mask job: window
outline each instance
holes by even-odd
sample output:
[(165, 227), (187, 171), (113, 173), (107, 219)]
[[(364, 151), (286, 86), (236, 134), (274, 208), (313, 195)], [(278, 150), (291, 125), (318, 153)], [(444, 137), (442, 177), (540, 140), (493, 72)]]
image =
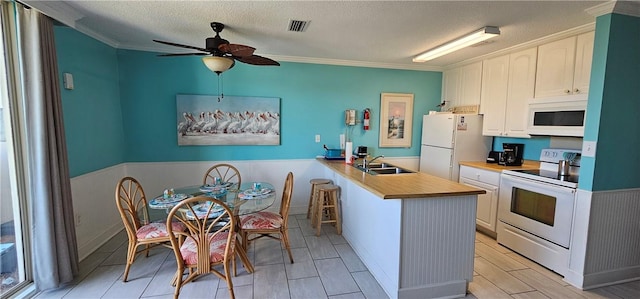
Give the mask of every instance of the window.
[(21, 103), (17, 94), (17, 89), (13, 79), (18, 75), (11, 73), (14, 68), (10, 67), (15, 59), (14, 51), (16, 47), (6, 33), (15, 30), (12, 11), (14, 3), (4, 2), (0, 3), (0, 16), (2, 35), (0, 39), (0, 46), (4, 59), (0, 60), (0, 207), (0, 252), (1, 256), (0, 267), (1, 298), (6, 298), (20, 291), (32, 282), (28, 243), (27, 232), (23, 229), (27, 213), (27, 207), (24, 193), (25, 179), (22, 160), (21, 137), (19, 121), (23, 118), (18, 117)]

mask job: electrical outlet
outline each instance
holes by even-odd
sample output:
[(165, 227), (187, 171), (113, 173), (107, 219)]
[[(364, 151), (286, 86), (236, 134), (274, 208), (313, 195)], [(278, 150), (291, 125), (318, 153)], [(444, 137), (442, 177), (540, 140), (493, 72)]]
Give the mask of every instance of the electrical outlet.
[(318, 143), (319, 143), (321, 139), (319, 134), (318, 134), (316, 135), (315, 136), (315, 142)]
[(583, 141), (582, 151), (581, 152), (581, 156), (586, 157), (595, 157), (596, 149), (596, 141)]
[(74, 216), (75, 220), (75, 226), (77, 227), (81, 225), (81, 215), (77, 213), (76, 212)]

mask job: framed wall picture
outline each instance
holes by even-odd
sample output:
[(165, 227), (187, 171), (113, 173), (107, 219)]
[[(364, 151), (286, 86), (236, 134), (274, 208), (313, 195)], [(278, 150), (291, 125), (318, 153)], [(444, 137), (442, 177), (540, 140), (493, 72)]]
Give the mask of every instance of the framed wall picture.
[(380, 128), (379, 147), (411, 147), (412, 137), (412, 124), (413, 106), (414, 94), (389, 93), (381, 93), (380, 118)]
[(216, 96), (204, 95), (190, 95), (178, 94), (176, 98), (177, 116), (177, 133), (178, 145), (182, 146), (197, 145), (280, 145), (280, 98), (225, 96), (224, 101), (219, 102)]

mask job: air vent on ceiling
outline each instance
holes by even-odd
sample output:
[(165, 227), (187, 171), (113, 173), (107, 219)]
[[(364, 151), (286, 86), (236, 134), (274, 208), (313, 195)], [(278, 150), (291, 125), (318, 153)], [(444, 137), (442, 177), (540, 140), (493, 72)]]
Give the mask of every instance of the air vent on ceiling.
[(309, 25), (310, 21), (296, 20), (290, 20), (288, 28), (289, 31), (298, 32), (303, 32), (306, 30)]

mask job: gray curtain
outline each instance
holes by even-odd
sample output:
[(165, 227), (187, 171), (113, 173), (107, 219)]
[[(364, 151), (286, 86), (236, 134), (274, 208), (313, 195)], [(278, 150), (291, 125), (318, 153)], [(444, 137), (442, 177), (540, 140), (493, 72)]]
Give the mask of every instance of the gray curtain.
[(39, 290), (54, 288), (72, 280), (78, 272), (78, 255), (73, 213), (72, 198), (62, 113), (62, 109), (53, 28), (53, 20), (33, 9), (27, 9), (18, 4), (17, 14), (20, 25), (19, 36), (25, 100), (25, 109), (29, 178), (28, 184), (30, 192), (30, 227), (34, 281)]

